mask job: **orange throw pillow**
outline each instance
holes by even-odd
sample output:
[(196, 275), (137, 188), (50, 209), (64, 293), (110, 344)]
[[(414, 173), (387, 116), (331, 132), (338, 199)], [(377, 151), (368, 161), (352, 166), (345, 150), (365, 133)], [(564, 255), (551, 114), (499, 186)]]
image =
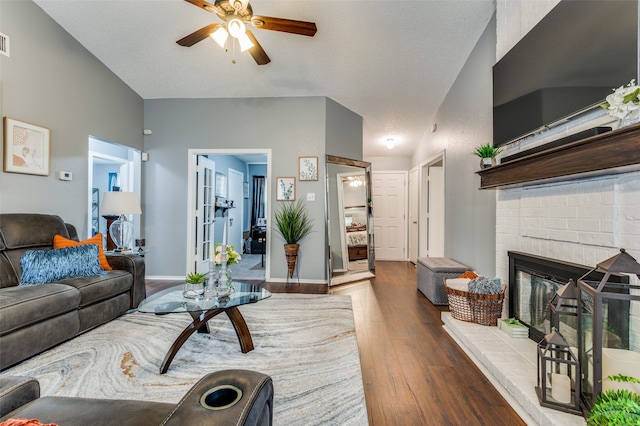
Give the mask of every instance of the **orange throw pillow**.
[(42, 424), (39, 420), (35, 419), (28, 419), (18, 418), (16, 419), (9, 419), (1, 423), (0, 422), (0, 426), (58, 426), (52, 423), (48, 424)]
[(53, 248), (56, 249), (62, 248), (71, 247), (82, 245), (94, 244), (98, 246), (98, 258), (101, 266), (103, 270), (112, 270), (112, 268), (109, 264), (103, 249), (102, 243), (102, 238), (103, 238), (101, 233), (98, 233), (94, 236), (86, 240), (78, 242), (73, 240), (68, 239), (60, 235), (55, 235), (54, 237)]
[(480, 277), (475, 272), (471, 271), (467, 271), (465, 272), (458, 277), (461, 278), (474, 279)]

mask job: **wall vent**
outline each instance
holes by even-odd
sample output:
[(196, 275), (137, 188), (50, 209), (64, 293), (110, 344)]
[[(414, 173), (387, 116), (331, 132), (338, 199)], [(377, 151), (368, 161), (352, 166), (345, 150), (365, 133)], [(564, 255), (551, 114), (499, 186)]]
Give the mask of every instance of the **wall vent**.
[(9, 38), (7, 35), (0, 33), (0, 54), (2, 54), (8, 57), (10, 56), (9, 42)]

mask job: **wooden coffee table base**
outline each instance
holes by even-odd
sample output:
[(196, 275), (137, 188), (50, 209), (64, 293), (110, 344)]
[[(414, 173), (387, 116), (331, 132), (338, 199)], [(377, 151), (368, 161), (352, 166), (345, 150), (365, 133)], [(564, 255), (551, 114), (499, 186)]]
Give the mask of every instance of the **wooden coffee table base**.
[(172, 344), (163, 361), (160, 368), (160, 374), (166, 373), (173, 359), (179, 350), (192, 334), (196, 332), (203, 333), (209, 333), (208, 321), (219, 314), (225, 312), (233, 325), (239, 340), (242, 353), (250, 352), (254, 347), (251, 335), (246, 323), (241, 313), (236, 306), (228, 308), (213, 309), (208, 311), (196, 312), (190, 312), (193, 320), (181, 333)]

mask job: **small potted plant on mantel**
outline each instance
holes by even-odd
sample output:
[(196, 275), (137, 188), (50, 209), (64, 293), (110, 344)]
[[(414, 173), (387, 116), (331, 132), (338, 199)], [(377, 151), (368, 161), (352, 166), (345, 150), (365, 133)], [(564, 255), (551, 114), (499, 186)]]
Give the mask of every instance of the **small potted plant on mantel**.
[(475, 148), (474, 154), (481, 158), (480, 165), (482, 169), (490, 167), (496, 165), (496, 157), (502, 152), (502, 148), (494, 147), (492, 143), (486, 143)]

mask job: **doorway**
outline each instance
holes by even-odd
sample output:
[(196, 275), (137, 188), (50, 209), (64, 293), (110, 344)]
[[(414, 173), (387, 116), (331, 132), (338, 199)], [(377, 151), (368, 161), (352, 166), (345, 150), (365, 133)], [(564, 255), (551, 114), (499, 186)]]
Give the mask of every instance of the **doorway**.
[(417, 265), (418, 252), (419, 230), (419, 189), (420, 185), (419, 176), (419, 167), (415, 167), (410, 170), (409, 177), (409, 236), (408, 240), (409, 246), (409, 261)]
[[(203, 232), (198, 217), (198, 212), (207, 197), (198, 197), (198, 182), (202, 179), (198, 174), (198, 164), (201, 158), (207, 158), (213, 171), (213, 182), (210, 197), (213, 207), (213, 217), (208, 238), (210, 246), (214, 246), (216, 242), (221, 243), (226, 233), (227, 245), (234, 246), (236, 251), (241, 254), (241, 261), (232, 268), (233, 279), (248, 281), (264, 281), (270, 277), (269, 255), (268, 244), (265, 244), (265, 252), (260, 254), (249, 253), (251, 228), (251, 205), (253, 201), (250, 188), (253, 174), (264, 175), (267, 181), (262, 201), (268, 219), (270, 208), (268, 195), (269, 181), (271, 174), (271, 150), (192, 149), (188, 151), (189, 164), (188, 169), (188, 198), (187, 247), (192, 248), (186, 251), (187, 273), (197, 267), (204, 270), (199, 272), (208, 272), (210, 253), (203, 253), (204, 249), (200, 242)], [(270, 229), (266, 226), (266, 241), (270, 241)], [(199, 261), (204, 256), (205, 260)]]
[(394, 260), (401, 261), (407, 259), (406, 242), (407, 226), (406, 211), (407, 171), (382, 171), (372, 173), (372, 193), (373, 201), (375, 245), (376, 259), (381, 260)]
[[(138, 198), (141, 202), (141, 156), (140, 151), (127, 146), (98, 139), (93, 137), (89, 137), (88, 162), (88, 189), (87, 220), (85, 230), (79, 230), (79, 234), (89, 238), (98, 233), (102, 233), (105, 246), (108, 232), (106, 219), (99, 213), (104, 193), (116, 187), (123, 191), (134, 192), (138, 194)], [(129, 218), (133, 223), (137, 234), (133, 237), (138, 239), (141, 228), (140, 215), (133, 215)]]
[(420, 170), (419, 201), (419, 234), (418, 251), (420, 257), (444, 257), (445, 202), (445, 153), (444, 151), (433, 158), (421, 164)]

